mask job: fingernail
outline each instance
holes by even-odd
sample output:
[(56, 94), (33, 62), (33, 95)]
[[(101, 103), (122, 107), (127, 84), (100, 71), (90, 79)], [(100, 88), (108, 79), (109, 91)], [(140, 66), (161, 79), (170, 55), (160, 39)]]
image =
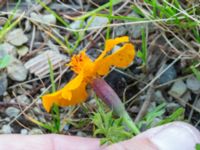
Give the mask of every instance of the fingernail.
[(188, 124), (179, 122), (175, 122), (175, 123), (170, 124), (158, 132), (153, 134), (150, 139), (158, 148), (160, 150), (195, 150), (195, 147), (197, 143), (200, 143), (200, 134), (198, 130), (192, 126)]

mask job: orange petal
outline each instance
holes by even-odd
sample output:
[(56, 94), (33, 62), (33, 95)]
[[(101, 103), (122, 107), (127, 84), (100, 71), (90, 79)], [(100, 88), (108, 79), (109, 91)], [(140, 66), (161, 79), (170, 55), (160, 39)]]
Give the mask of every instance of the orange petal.
[(69, 90), (73, 90), (79, 87), (80, 85), (83, 81), (84, 76), (82, 72), (79, 74), (68, 83), (68, 84), (63, 88)]
[(55, 104), (59, 106), (63, 106), (74, 105), (86, 100), (87, 96), (88, 96), (86, 90), (86, 82), (82, 82), (78, 83), (80, 85), (78, 86), (76, 85), (76, 88), (72, 90), (66, 87), (71, 87), (72, 83), (76, 84), (76, 81), (78, 77), (79, 79), (78, 75), (77, 78), (71, 81), (70, 82), (68, 86), (68, 84), (63, 88), (56, 92), (51, 94), (49, 94), (42, 96), (42, 100), (43, 104), (44, 107), (47, 112), (50, 112), (51, 107)]
[(124, 37), (120, 37), (113, 39), (106, 40), (105, 44), (105, 48), (103, 52), (101, 54), (96, 60), (97, 61), (101, 60), (104, 56), (105, 57), (106, 54), (113, 49), (116, 45), (124, 42), (128, 42), (129, 41), (129, 37), (127, 36), (122, 36)]
[(64, 100), (61, 93), (62, 93), (62, 90), (60, 90), (54, 93), (50, 94), (49, 94), (42, 96), (42, 102), (44, 107), (47, 112), (50, 112), (50, 110), (54, 103), (55, 104), (56, 104), (60, 106), (60, 105), (64, 105), (66, 101), (67, 100)]
[(135, 50), (133, 45), (129, 43), (125, 44), (124, 46), (114, 53), (102, 59), (102, 60), (98, 63), (103, 65), (97, 65), (98, 67), (98, 71), (96, 72), (100, 75), (106, 75), (108, 73), (111, 66), (115, 66), (120, 68), (127, 67), (133, 60), (135, 56)]
[(68, 101), (68, 105), (73, 105), (78, 104), (85, 101), (87, 99), (88, 95), (86, 89), (86, 84), (87, 86), (86, 82), (83, 82), (77, 89), (70, 91), (72, 92), (72, 96), (71, 100)]
[(125, 42), (129, 42), (129, 37), (127, 36), (122, 36), (124, 37), (120, 37), (113, 39), (106, 40), (105, 46), (105, 50), (108, 51), (109, 51), (115, 47), (113, 46), (117, 46), (115, 45)]

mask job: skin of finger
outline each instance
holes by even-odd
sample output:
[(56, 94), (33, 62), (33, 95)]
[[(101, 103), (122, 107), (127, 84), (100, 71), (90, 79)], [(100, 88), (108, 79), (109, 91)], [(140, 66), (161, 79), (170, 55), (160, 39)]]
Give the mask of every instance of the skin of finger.
[(112, 145), (104, 149), (107, 150), (160, 150), (158, 149), (167, 150), (178, 150), (176, 149), (186, 150), (191, 149), (189, 150), (195, 149), (195, 145), (196, 143), (200, 143), (200, 133), (197, 129), (190, 125), (186, 123), (180, 122), (175, 122), (168, 124), (159, 127), (153, 128), (129, 140)]
[(175, 150), (179, 149), (184, 150), (195, 150), (195, 147), (197, 143), (200, 143), (200, 133), (197, 129), (190, 125), (186, 123), (180, 122), (174, 122), (174, 123), (166, 125), (161, 128), (161, 132), (158, 132), (150, 136), (149, 137), (149, 138), (153, 144), (154, 143), (159, 149), (166, 150)]
[(99, 150), (101, 149), (100, 144), (98, 139), (90, 138), (86, 138), (71, 136), (57, 135), (53, 134), (45, 135), (31, 135), (33, 136), (27, 135), (20, 135), (14, 134), (16, 135), (11, 134), (13, 135), (1, 135), (0, 138), (0, 150), (6, 150), (10, 149), (15, 150), (40, 150), (84, 150)]
[[(71, 136), (57, 135), (36, 135), (32, 136), (18, 135), (0, 135), (0, 149), (5, 150), (9, 149), (18, 150), (28, 150), (26, 149), (33, 150), (35, 149), (40, 150), (66, 150), (64, 149), (73, 150), (103, 150), (101, 149), (108, 150), (136, 150), (155, 150), (160, 149), (160, 146), (166, 148), (170, 147), (172, 149), (171, 145), (176, 147), (176, 142), (179, 146), (182, 145), (184, 149), (186, 145), (194, 146), (194, 142), (200, 142), (200, 133), (195, 128), (190, 125), (184, 123), (178, 122), (173, 123), (151, 129), (129, 140), (112, 145), (105, 148), (99, 146), (99, 139), (85, 138)], [(164, 133), (163, 132), (168, 134), (164, 134), (164, 136), (174, 140), (170, 145), (166, 138), (163, 139), (160, 133)], [(169, 134), (168, 132), (169, 130), (182, 135), (181, 136), (187, 138), (186, 140), (178, 138), (180, 135), (174, 134), (175, 133)], [(193, 140), (187, 140), (191, 138)], [(181, 141), (182, 143), (178, 142)]]
[(102, 149), (105, 150), (159, 150), (149, 139), (144, 137), (145, 138), (134, 138), (130, 140), (122, 142), (115, 144), (112, 145)]

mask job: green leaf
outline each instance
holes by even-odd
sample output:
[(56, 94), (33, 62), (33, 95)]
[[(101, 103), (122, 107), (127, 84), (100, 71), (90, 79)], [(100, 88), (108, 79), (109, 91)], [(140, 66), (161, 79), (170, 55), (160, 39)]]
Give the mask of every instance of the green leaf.
[(191, 68), (197, 79), (200, 80), (200, 71), (198, 70), (193, 66), (191, 66)]
[(9, 56), (11, 55), (8, 55), (4, 56), (4, 57), (0, 59), (0, 69), (2, 69), (8, 66), (10, 62), (11, 57)]
[(94, 125), (95, 125), (94, 132), (94, 136), (100, 135), (99, 136), (103, 137), (102, 138), (100, 141), (101, 144), (109, 144), (114, 143), (125, 140), (132, 137), (133, 136), (131, 132), (126, 131), (125, 127), (123, 125), (123, 120), (122, 118), (118, 118), (118, 119), (113, 118), (113, 114), (110, 110), (110, 112), (105, 112), (105, 107), (98, 101), (97, 100), (98, 110), (98, 111), (94, 113), (93, 114), (92, 118), (91, 118)]
[(195, 148), (197, 149), (195, 150), (200, 150), (200, 144), (196, 144)]
[(161, 125), (172, 122), (177, 120), (181, 120), (179, 118), (181, 117), (182, 118), (184, 114), (184, 110), (185, 111), (183, 108), (179, 108), (169, 116), (163, 120), (158, 123), (157, 125)]
[(143, 58), (143, 54), (141, 50), (140, 49), (137, 53), (137, 57), (141, 58), (142, 59)]

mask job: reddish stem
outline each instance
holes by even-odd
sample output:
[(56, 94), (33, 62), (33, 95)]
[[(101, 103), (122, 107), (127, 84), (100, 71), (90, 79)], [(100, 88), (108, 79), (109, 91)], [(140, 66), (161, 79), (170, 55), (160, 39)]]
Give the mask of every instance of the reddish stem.
[(124, 112), (126, 112), (124, 106), (121, 101), (117, 94), (116, 95), (115, 91), (105, 82), (106, 81), (100, 78), (96, 78), (96, 80), (95, 78), (91, 84), (92, 87), (95, 92), (99, 98), (107, 104), (114, 112), (115, 113), (119, 116), (123, 116)]

